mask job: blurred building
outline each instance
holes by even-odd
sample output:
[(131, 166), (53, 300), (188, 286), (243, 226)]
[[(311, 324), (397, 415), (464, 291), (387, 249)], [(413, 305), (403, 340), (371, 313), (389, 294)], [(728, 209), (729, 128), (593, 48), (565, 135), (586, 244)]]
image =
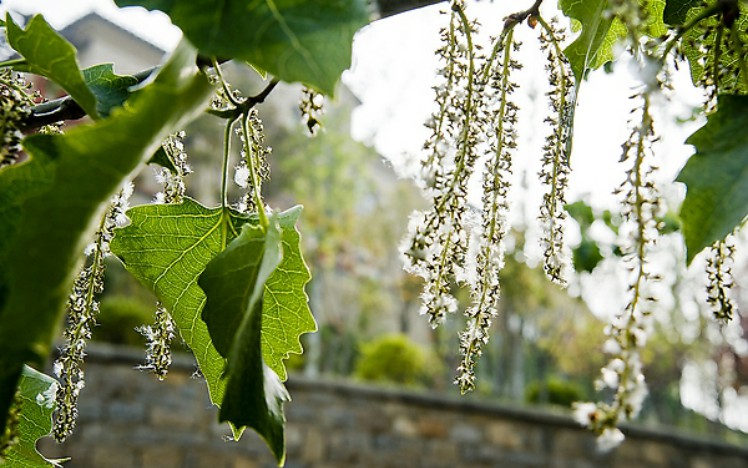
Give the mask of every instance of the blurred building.
[(86, 68), (96, 64), (107, 63), (115, 63), (115, 71), (119, 74), (133, 74), (159, 64), (167, 51), (117, 24), (95, 13), (89, 13), (66, 27), (60, 33), (78, 49), (78, 60), (81, 67)]

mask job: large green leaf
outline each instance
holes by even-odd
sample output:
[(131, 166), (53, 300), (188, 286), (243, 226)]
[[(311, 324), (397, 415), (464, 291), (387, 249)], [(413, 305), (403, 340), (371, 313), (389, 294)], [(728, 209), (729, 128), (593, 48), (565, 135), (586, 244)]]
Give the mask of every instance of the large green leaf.
[(20, 406), (19, 441), (14, 445), (6, 456), (6, 465), (12, 467), (33, 468), (55, 466), (60, 466), (56, 460), (48, 460), (37, 451), (36, 444), (39, 439), (50, 434), (52, 429), (52, 416), (54, 411), (55, 395), (57, 384), (54, 378), (39, 372), (25, 365), (19, 382), (19, 386), (21, 402)]
[(216, 347), (227, 359), (225, 371), (226, 390), (219, 416), (220, 420), (231, 422), (236, 428), (251, 427), (266, 440), (281, 466), (285, 457), (283, 402), (289, 400), (288, 394), (276, 373), (263, 363), (262, 336), (264, 332), (263, 301), (267, 281), (279, 265), (283, 257), (280, 227), (273, 216), (266, 232), (257, 226), (245, 225), (240, 235), (221, 253), (209, 263), (198, 282), (208, 297), (202, 316), (207, 324)]
[(125, 101), (130, 97), (131, 93), (130, 89), (140, 81), (137, 78), (129, 75), (116, 75), (113, 70), (113, 65), (110, 63), (93, 66), (82, 71), (85, 82), (95, 96), (97, 101), (97, 112), (104, 117), (108, 116), (114, 108), (122, 106)]
[[(127, 212), (132, 221), (130, 225), (118, 231), (110, 248), (124, 263), (129, 272), (156, 294), (170, 311), (185, 342), (192, 348), (208, 386), (212, 401), (219, 406), (224, 390), (220, 378), (225, 361), (216, 350), (200, 314), (206, 298), (197, 281), (205, 266), (235, 238), (240, 225), (249, 222), (256, 224), (256, 219), (248, 219), (218, 208), (209, 209), (186, 197), (181, 205), (153, 205), (136, 207)], [(282, 361), (291, 353), (301, 353), (299, 335), (316, 329), (303, 287), (311, 278), (300, 252), (300, 238), (294, 226), (300, 212), (300, 206), (278, 215), (285, 255), (280, 267), (269, 279), (263, 306), (267, 333), (262, 336), (265, 363), (285, 379), (285, 369)]]
[(722, 239), (742, 223), (748, 213), (748, 131), (748, 96), (721, 95), (718, 99), (718, 110), (709, 116), (706, 124), (687, 139), (687, 143), (694, 145), (696, 152), (689, 160), (678, 176), (676, 180), (686, 184), (687, 194), (680, 211), (687, 250), (687, 258), (688, 264), (702, 250), (716, 241)]
[(177, 1), (173, 0), (116, 0), (119, 6), (138, 6), (166, 12), (204, 56), (242, 59), (284, 81), (305, 83), (331, 96), (342, 72), (350, 66), (353, 34), (369, 20), (364, 0), (225, 0), (217, 3), (212, 0)]
[(25, 30), (18, 26), (8, 13), (6, 28), (8, 41), (11, 47), (27, 60), (25, 66), (14, 66), (15, 70), (26, 71), (49, 78), (63, 88), (80, 106), (87, 114), (94, 118), (99, 117), (96, 98), (86, 84), (78, 65), (74, 46), (56, 32), (40, 15), (36, 15), (30, 19)]
[(616, 41), (626, 33), (625, 27), (619, 22), (605, 17), (604, 13), (608, 7), (608, 0), (560, 0), (559, 4), (564, 14), (580, 22), (582, 30), (580, 34), (564, 51), (571, 65), (576, 80), (579, 84), (586, 71), (590, 69), (596, 69), (613, 59), (612, 49)]
[[(0, 288), (2, 309), (0, 313), (0, 425), (5, 426), (5, 417), (23, 364), (30, 361), (42, 363), (48, 356), (76, 270), (80, 267), (81, 255), (106, 207), (106, 203), (127, 178), (132, 177), (152, 155), (167, 135), (182, 127), (207, 105), (213, 88), (195, 65), (196, 51), (184, 41), (155, 80), (134, 94), (127, 103), (108, 118), (74, 128), (64, 135), (36, 135), (26, 139), (24, 145), (30, 156), (29, 161), (0, 171), (0, 200), (12, 204), (1, 208), (12, 216), (0, 218), (0, 233), (10, 233), (11, 237), (0, 244)], [(40, 174), (41, 189), (33, 186), (33, 178)], [(20, 186), (30, 188), (27, 193), (14, 193)]]
[(238, 226), (247, 220), (235, 217), (220, 208), (209, 209), (186, 197), (182, 204), (150, 205), (134, 207), (127, 214), (131, 220), (131, 225), (117, 231), (111, 245), (111, 251), (122, 260), (127, 270), (156, 295), (168, 310), (176, 324), (182, 338), (193, 351), (208, 386), (211, 400), (219, 406), (223, 396), (223, 383), (220, 378), (224, 368), (224, 360), (213, 345), (205, 323), (200, 318), (200, 312), (207, 298), (197, 283), (198, 278), (210, 261), (223, 250), (238, 233)]
[(685, 22), (690, 9), (703, 4), (703, 0), (666, 0), (663, 16), (664, 22), (670, 25), (681, 25)]

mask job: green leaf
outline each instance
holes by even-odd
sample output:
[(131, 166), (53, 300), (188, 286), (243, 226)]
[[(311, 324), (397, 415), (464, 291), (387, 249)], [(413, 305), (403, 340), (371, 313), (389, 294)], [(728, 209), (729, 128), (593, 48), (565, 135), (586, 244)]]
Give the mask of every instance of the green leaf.
[(560, 7), (565, 15), (580, 22), (582, 27), (581, 34), (564, 51), (570, 63), (577, 83), (580, 83), (587, 70), (598, 68), (613, 58), (612, 48), (615, 43), (627, 33), (625, 27), (617, 20), (606, 18), (603, 14), (608, 7), (608, 0), (560, 0)]
[(677, 213), (671, 210), (668, 210), (663, 217), (657, 219), (659, 226), (659, 231), (661, 235), (665, 235), (674, 233), (682, 230), (681, 221)]
[(303, 350), (299, 339), (302, 334), (317, 331), (317, 326), (308, 304), (308, 298), (304, 290), (305, 285), (310, 281), (311, 275), (301, 253), (300, 237), (295, 225), (301, 213), (301, 207), (297, 206), (278, 215), (283, 247), (283, 261), (267, 281), (263, 305), (263, 325), (262, 346), (265, 363), (285, 381), (287, 376), (283, 360), (287, 359), (290, 353), (301, 354)]
[(595, 216), (591, 207), (585, 202), (580, 200), (580, 201), (565, 205), (565, 209), (574, 220), (579, 224), (582, 231), (586, 231), (595, 221)]
[(82, 71), (85, 82), (97, 100), (96, 110), (100, 115), (105, 117), (109, 115), (114, 108), (121, 107), (131, 94), (130, 88), (140, 82), (136, 77), (125, 75), (116, 75), (113, 70), (113, 65), (110, 63), (93, 66)]
[[(235, 238), (241, 225), (248, 222), (257, 223), (256, 219), (248, 219), (218, 208), (209, 209), (186, 197), (181, 205), (151, 205), (132, 208), (128, 214), (132, 221), (130, 225), (117, 231), (110, 248), (123, 262), (130, 273), (159, 297), (173, 317), (182, 337), (194, 353), (206, 380), (212, 401), (219, 406), (223, 396), (223, 385), (220, 378), (224, 367), (224, 360), (213, 345), (206, 325), (199, 317), (206, 298), (197, 281), (205, 266)], [(299, 206), (279, 215), (283, 246), (285, 254), (280, 267), (269, 279), (263, 306), (267, 333), (263, 335), (263, 350), (265, 362), (277, 373), (285, 379), (285, 371), (282, 361), (291, 353), (301, 353), (299, 335), (317, 329), (308, 307), (304, 287), (311, 277), (300, 252), (300, 238), (294, 226), (300, 212)]]
[(702, 0), (666, 0), (666, 4), (664, 9), (663, 18), (664, 22), (672, 26), (681, 25), (685, 23), (689, 10), (702, 4)]
[(283, 464), (285, 454), (283, 402), (289, 400), (288, 393), (275, 372), (263, 363), (262, 336), (264, 332), (263, 301), (266, 283), (282, 260), (281, 231), (274, 216), (265, 233), (260, 227), (245, 225), (240, 235), (221, 253), (209, 263), (198, 282), (208, 297), (202, 316), (208, 326), (216, 348), (227, 358), (225, 373), (226, 389), (219, 416), (220, 421), (229, 421), (238, 428), (251, 427), (267, 441), (279, 464)]
[(664, 11), (667, 5), (665, 0), (647, 0), (644, 4), (645, 13), (648, 17), (647, 20), (646, 31), (649, 36), (655, 38), (659, 38), (668, 33), (668, 28), (663, 19), (664, 15)]
[(20, 419), (18, 428), (20, 439), (10, 450), (6, 456), (6, 465), (10, 467), (20, 467), (29, 468), (59, 466), (58, 460), (48, 460), (37, 451), (36, 444), (39, 439), (50, 434), (53, 426), (52, 417), (54, 411), (55, 395), (57, 384), (54, 378), (39, 372), (25, 365), (19, 384), (21, 401), (20, 410)]
[(134, 207), (126, 213), (131, 219), (131, 225), (117, 231), (110, 247), (113, 253), (120, 258), (129, 272), (156, 295), (167, 309), (175, 322), (182, 338), (193, 351), (201, 371), (205, 377), (211, 400), (219, 406), (223, 396), (224, 384), (220, 379), (225, 362), (212, 343), (206, 324), (200, 318), (200, 312), (206, 300), (205, 295), (197, 283), (198, 277), (213, 258), (226, 248), (227, 244), (238, 235), (238, 227), (248, 221), (237, 218), (220, 208), (209, 209), (186, 197), (182, 204), (150, 205)]
[(178, 172), (173, 162), (166, 153), (165, 149), (161, 146), (148, 161), (149, 164), (155, 164), (160, 166), (166, 168), (175, 173)]
[[(748, 93), (747, 79), (740, 74), (739, 62), (729, 28), (725, 28), (719, 16), (711, 16), (700, 21), (697, 25), (686, 32), (680, 42), (681, 49), (688, 60), (691, 72), (692, 82), (699, 87), (706, 70), (715, 70), (715, 59), (719, 60), (716, 69), (719, 69), (719, 86), (718, 93), (723, 94), (743, 94)], [(745, 4), (739, 2), (740, 14), (734, 25), (738, 32), (742, 46), (741, 54), (745, 54), (745, 48), (748, 43), (748, 17)], [(687, 18), (689, 20), (705, 12), (705, 8), (694, 8), (689, 11)], [(715, 46), (718, 35), (717, 30), (720, 30), (722, 45), (719, 49)], [(704, 48), (710, 51), (705, 53)]]
[(689, 160), (675, 180), (686, 184), (687, 194), (680, 211), (680, 216), (687, 249), (687, 260), (689, 264), (701, 250), (724, 237), (740, 225), (748, 213), (748, 134), (745, 130), (748, 126), (748, 96), (720, 95), (718, 99), (717, 111), (709, 116), (707, 123), (688, 138), (686, 142), (696, 147), (696, 152)]
[[(213, 88), (195, 66), (196, 51), (184, 41), (154, 81), (131, 96), (126, 105), (105, 119), (76, 127), (63, 135), (34, 135), (23, 142), (31, 160), (0, 170), (0, 200), (11, 203), (1, 209), (11, 216), (0, 218), (0, 233), (11, 235), (0, 243), (0, 289), (2, 293), (0, 314), (0, 430), (5, 424), (5, 419), (23, 364), (29, 362), (43, 363), (49, 353), (76, 270), (80, 267), (83, 249), (90, 239), (110, 197), (143, 166), (167, 135), (182, 127), (206, 106)], [(39, 187), (34, 186), (35, 176), (39, 176)], [(26, 187), (27, 192), (15, 193), (19, 188)]]
[(242, 59), (284, 81), (305, 83), (328, 95), (333, 95), (336, 84), (342, 72), (350, 66), (352, 41), (354, 33), (369, 21), (365, 2), (361, 0), (320, 0), (310, 1), (288, 0), (225, 0), (218, 4), (212, 0), (177, 1), (173, 0), (116, 0), (118, 6), (139, 6), (167, 13), (175, 24), (181, 28), (186, 36), (205, 56)]
[(578, 246), (573, 249), (573, 263), (575, 271), (580, 272), (586, 272), (591, 273), (603, 259), (600, 249), (597, 243), (586, 235), (582, 235), (582, 240)]
[(47, 77), (62, 87), (80, 106), (87, 114), (94, 118), (99, 118), (96, 98), (86, 84), (78, 65), (74, 46), (61, 36), (39, 15), (32, 16), (25, 31), (16, 24), (8, 13), (6, 20), (7, 39), (11, 47), (26, 59), (26, 65), (13, 67), (19, 71), (25, 71)]

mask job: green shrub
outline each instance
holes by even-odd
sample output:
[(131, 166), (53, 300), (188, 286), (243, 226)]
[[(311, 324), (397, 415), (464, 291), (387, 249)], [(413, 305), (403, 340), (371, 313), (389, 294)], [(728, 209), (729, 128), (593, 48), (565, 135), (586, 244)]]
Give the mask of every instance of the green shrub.
[(117, 344), (136, 345), (142, 347), (145, 343), (144, 338), (134, 329), (140, 326), (152, 323), (156, 305), (144, 301), (140, 299), (133, 298), (126, 296), (117, 295), (105, 297), (101, 302), (99, 315), (97, 319), (98, 324), (93, 331), (93, 340), (102, 341)]
[(567, 407), (571, 407), (574, 402), (584, 399), (584, 392), (580, 386), (574, 383), (555, 377), (551, 377), (543, 382), (536, 381), (528, 386), (525, 393), (525, 400), (531, 403), (547, 403)]
[(391, 383), (409, 386), (421, 386), (431, 383), (438, 373), (441, 365), (434, 355), (405, 336), (398, 334), (382, 336), (362, 345), (360, 355), (355, 367), (354, 376), (362, 380)]

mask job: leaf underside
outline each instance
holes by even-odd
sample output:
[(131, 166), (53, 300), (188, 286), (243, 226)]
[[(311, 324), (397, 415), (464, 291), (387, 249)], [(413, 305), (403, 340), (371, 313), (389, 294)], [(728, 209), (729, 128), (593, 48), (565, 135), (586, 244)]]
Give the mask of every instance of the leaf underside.
[(685, 23), (688, 14), (691, 8), (697, 7), (704, 2), (701, 0), (667, 0), (663, 16), (664, 22), (670, 25), (681, 25)]
[(680, 212), (687, 251), (687, 260), (689, 264), (698, 253), (714, 242), (722, 239), (740, 225), (748, 214), (748, 134), (745, 130), (748, 126), (748, 96), (721, 95), (718, 99), (717, 111), (709, 116), (706, 124), (689, 137), (686, 142), (694, 146), (696, 150), (675, 180), (686, 184), (687, 193)]
[[(692, 80), (695, 85), (699, 86), (706, 70), (719, 70), (719, 77), (718, 90), (720, 94), (743, 94), (748, 93), (748, 88), (745, 77), (741, 76), (739, 64), (739, 59), (734, 47), (729, 46), (734, 42), (729, 29), (723, 27), (720, 16), (712, 16), (700, 21), (697, 25), (686, 32), (680, 44), (684, 55), (688, 59)], [(735, 21), (735, 26), (738, 31), (744, 54), (744, 49), (748, 43), (748, 16), (745, 4), (739, 3), (740, 15)], [(702, 13), (704, 8), (691, 8), (686, 15), (689, 20)], [(717, 37), (716, 31), (719, 27), (721, 30), (723, 44), (718, 49), (715, 44)], [(715, 55), (718, 62), (715, 68)], [(725, 39), (729, 39), (726, 44)]]
[[(597, 69), (609, 62), (614, 60), (614, 46), (625, 38), (627, 34), (627, 27), (617, 18), (606, 18), (605, 13), (609, 6), (608, 0), (560, 0), (560, 7), (565, 15), (579, 22), (581, 29), (581, 33), (564, 51), (571, 65), (577, 84), (581, 81), (587, 71)], [(647, 35), (656, 38), (665, 34), (667, 29), (663, 21), (663, 12), (666, 7), (665, 0), (648, 0), (643, 6), (647, 19), (645, 30)]]
[(603, 13), (608, 7), (608, 0), (559, 0), (560, 8), (567, 17), (572, 18), (580, 22), (581, 26), (581, 34), (563, 51), (569, 61), (577, 83), (580, 83), (587, 69), (596, 69), (613, 59), (612, 50), (613, 44), (625, 33), (625, 29), (617, 20), (615, 28), (613, 19), (604, 17)]
[(309, 1), (287, 0), (226, 0), (217, 5), (213, 0), (176, 1), (172, 0), (117, 0), (118, 7), (141, 6), (151, 10), (159, 10), (167, 14), (204, 56), (240, 59), (287, 82), (302, 82), (332, 96), (341, 73), (350, 66), (352, 41), (354, 33), (368, 22), (368, 13), (363, 0), (323, 0)]
[(36, 448), (37, 440), (51, 433), (53, 425), (52, 418), (54, 410), (54, 402), (57, 385), (56, 380), (25, 365), (19, 383), (19, 388), (21, 400), (20, 411), (19, 435), (20, 439), (10, 450), (6, 456), (6, 466), (10, 467), (29, 468), (60, 466), (56, 460), (48, 460), (39, 453)]
[(109, 115), (113, 109), (122, 106), (131, 94), (130, 88), (139, 83), (138, 79), (132, 76), (124, 75), (116, 75), (113, 70), (113, 64), (107, 63), (93, 66), (83, 70), (82, 71), (84, 79), (87, 85), (96, 98), (97, 102), (97, 110), (99, 114), (105, 117)]
[[(207, 208), (187, 197), (182, 204), (140, 206), (127, 211), (132, 223), (117, 232), (110, 248), (122, 261), (130, 273), (156, 294), (170, 312), (184, 340), (193, 351), (206, 381), (212, 402), (221, 407), (224, 396), (226, 381), (222, 378), (230, 348), (220, 331), (212, 337), (200, 315), (208, 298), (197, 282), (208, 264), (225, 249), (237, 236), (243, 224), (257, 225), (256, 217), (247, 218), (229, 210)], [(294, 226), (301, 210), (297, 207), (277, 215), (284, 256), (279, 266), (266, 281), (262, 304), (262, 358), (271, 371), (285, 379), (286, 373), (283, 361), (289, 354), (302, 352), (299, 335), (316, 330), (316, 326), (308, 306), (304, 287), (311, 277), (300, 252), (300, 237)], [(233, 329), (227, 329), (223, 336), (229, 335), (236, 325), (236, 321), (229, 321)]]

